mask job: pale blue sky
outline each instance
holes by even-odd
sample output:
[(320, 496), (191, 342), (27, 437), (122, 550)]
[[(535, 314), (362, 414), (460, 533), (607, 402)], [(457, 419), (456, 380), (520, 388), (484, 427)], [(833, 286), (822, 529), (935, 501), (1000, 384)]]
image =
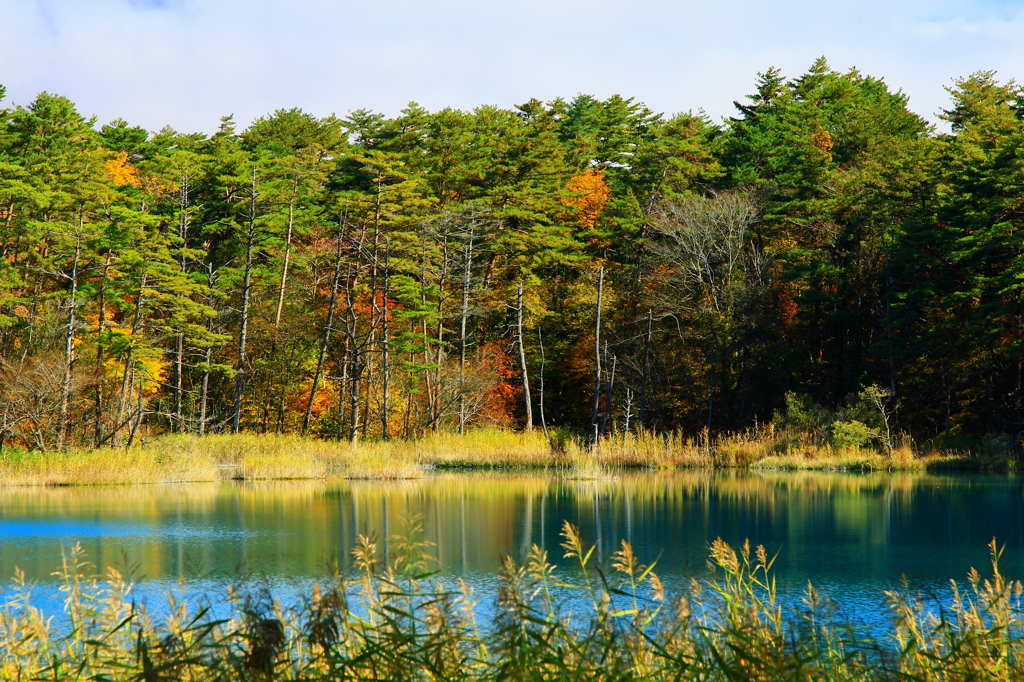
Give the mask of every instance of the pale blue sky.
[(943, 86), (978, 69), (996, 69), (1002, 79), (1024, 79), (1024, 0), (958, 2), (951, 0), (817, 0), (616, 1), (606, 0), (369, 0), (0, 0), (0, 83), (8, 87), (7, 103), (27, 104), (42, 89), (67, 96), (103, 123), (119, 116), (153, 130), (168, 124), (182, 131), (214, 131), (221, 115), (233, 113), (241, 125), (275, 109), (297, 106), (319, 115), (367, 108), (394, 115), (411, 99), (432, 110), (447, 106), (468, 109), (484, 103), (508, 107), (534, 97), (544, 100), (583, 92), (603, 98), (615, 93), (645, 101), (655, 111), (669, 113), (702, 108), (715, 118), (732, 114), (732, 102), (751, 92), (756, 73), (776, 65), (788, 76), (799, 75), (821, 54), (841, 71), (853, 66), (909, 93), (912, 109), (930, 118), (948, 102)]

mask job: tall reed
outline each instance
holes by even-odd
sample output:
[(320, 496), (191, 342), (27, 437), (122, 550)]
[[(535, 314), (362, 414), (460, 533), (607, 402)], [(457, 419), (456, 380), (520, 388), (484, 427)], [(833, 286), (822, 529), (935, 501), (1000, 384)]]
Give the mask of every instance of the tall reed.
[(625, 541), (604, 566), (595, 565), (594, 550), (568, 522), (562, 528), (562, 549), (574, 568), (568, 573), (555, 568), (544, 549), (534, 546), (523, 566), (505, 558), (492, 608), (486, 610), (467, 583), (450, 590), (431, 581), (429, 549), (414, 522), (406, 533), (393, 539), (389, 564), (381, 565), (376, 541), (361, 535), (353, 551), (356, 573), (343, 576), (336, 566), (297, 603), (281, 604), (264, 585), (243, 585), (228, 589), (229, 614), (216, 615), (206, 600), (171, 594), (165, 607), (152, 609), (135, 599), (132, 586), (116, 570), (97, 578), (78, 546), (66, 556), (59, 573), (66, 617), (57, 620), (32, 604), (32, 587), (18, 574), (0, 609), (0, 677), (15, 680), (735, 680), (1013, 680), (1024, 676), (1024, 632), (1020, 584), (999, 573), (1000, 549), (991, 544), (992, 576), (970, 572), (966, 593), (954, 582), (952, 601), (937, 608), (904, 588), (891, 591), (879, 608), (892, 613), (892, 639), (872, 640), (855, 627), (838, 627), (830, 621), (821, 596), (809, 584), (801, 604), (788, 609), (779, 601), (769, 553), (746, 542), (738, 551), (718, 539), (710, 546), (709, 575), (676, 595), (666, 591), (652, 565), (644, 565)]
[(0, 485), (100, 485), (191, 481), (344, 478), (413, 478), (422, 476), (425, 469), (533, 469), (564, 470), (585, 478), (599, 477), (612, 468), (674, 468), (873, 469), (916, 470), (972, 466), (1008, 468), (1015, 461), (1007, 454), (980, 459), (969, 453), (952, 456), (934, 452), (922, 457), (908, 441), (893, 449), (892, 457), (873, 448), (852, 446), (843, 448), (801, 441), (768, 425), (735, 434), (689, 436), (679, 431), (616, 433), (589, 445), (576, 433), (555, 430), (549, 442), (540, 431), (518, 432), (494, 428), (473, 429), (462, 435), (445, 432), (428, 433), (414, 440), (366, 441), (354, 446), (346, 441), (313, 440), (287, 434), (219, 434), (204, 436), (171, 434), (129, 449), (105, 449), (64, 452), (34, 452), (12, 449), (0, 450)]

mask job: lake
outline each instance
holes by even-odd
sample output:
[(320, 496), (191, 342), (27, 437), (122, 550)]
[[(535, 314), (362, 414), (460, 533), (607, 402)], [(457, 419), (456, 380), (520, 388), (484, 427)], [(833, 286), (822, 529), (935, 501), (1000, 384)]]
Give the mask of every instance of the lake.
[(79, 542), (101, 572), (111, 565), (136, 577), (143, 595), (163, 591), (183, 576), (198, 590), (214, 590), (244, 574), (263, 576), (282, 593), (301, 589), (322, 574), (331, 557), (348, 568), (357, 534), (376, 536), (382, 556), (407, 517), (419, 516), (443, 581), (462, 577), (484, 591), (491, 589), (502, 555), (522, 561), (533, 542), (547, 549), (551, 563), (563, 563), (559, 532), (564, 519), (579, 525), (585, 538), (596, 545), (595, 557), (605, 563), (622, 538), (632, 543), (642, 562), (658, 561), (656, 570), (670, 589), (693, 577), (705, 575), (708, 544), (718, 536), (737, 547), (746, 538), (779, 555), (775, 566), (782, 591), (793, 598), (809, 581), (839, 604), (841, 612), (857, 620), (878, 620), (883, 591), (905, 573), (916, 587), (943, 593), (950, 577), (962, 581), (971, 565), (987, 573), (989, 539), (1006, 544), (1003, 572), (1019, 576), (1024, 546), (1024, 481), (1014, 476), (713, 471), (619, 472), (606, 480), (571, 480), (549, 475), (438, 474), (407, 481), (343, 481), (194, 484), (96, 488), (8, 488), (0, 490), (0, 574), (12, 577), (17, 566), (51, 599), (62, 552)]

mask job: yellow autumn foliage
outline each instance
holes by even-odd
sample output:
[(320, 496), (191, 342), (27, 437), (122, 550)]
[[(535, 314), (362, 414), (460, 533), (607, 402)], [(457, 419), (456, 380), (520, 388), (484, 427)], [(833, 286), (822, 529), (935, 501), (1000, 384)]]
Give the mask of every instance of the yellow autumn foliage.
[(606, 206), (610, 193), (610, 188), (605, 179), (605, 174), (601, 169), (589, 168), (582, 174), (574, 177), (569, 180), (567, 187), (574, 195), (563, 202), (579, 210), (577, 219), (581, 227), (588, 230), (595, 227)]
[(105, 171), (108, 177), (114, 185), (121, 186), (129, 185), (137, 187), (141, 185), (138, 169), (129, 163), (127, 153), (115, 153), (108, 161), (105, 168)]

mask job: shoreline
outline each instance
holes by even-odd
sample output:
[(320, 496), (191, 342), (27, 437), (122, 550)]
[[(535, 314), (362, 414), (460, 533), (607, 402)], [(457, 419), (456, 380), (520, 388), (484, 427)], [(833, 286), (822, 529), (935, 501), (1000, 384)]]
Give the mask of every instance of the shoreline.
[(168, 483), (275, 480), (404, 479), (424, 477), (432, 472), (561, 471), (580, 478), (604, 477), (616, 471), (695, 469), (858, 472), (879, 471), (935, 473), (947, 472), (1013, 473), (1018, 467), (1012, 452), (999, 456), (963, 452), (931, 452), (921, 455), (906, 447), (895, 450), (891, 458), (871, 448), (834, 449), (828, 446), (807, 446), (779, 451), (779, 442), (747, 436), (722, 439), (710, 452), (677, 434), (642, 434), (604, 439), (591, 449), (572, 437), (548, 442), (539, 432), (525, 433), (483, 428), (463, 435), (436, 433), (414, 440), (371, 441), (355, 444), (272, 434), (209, 435), (202, 437), (183, 435), (165, 436), (132, 448), (47, 452), (8, 449), (0, 453), (0, 486), (52, 486), (56, 487)]

